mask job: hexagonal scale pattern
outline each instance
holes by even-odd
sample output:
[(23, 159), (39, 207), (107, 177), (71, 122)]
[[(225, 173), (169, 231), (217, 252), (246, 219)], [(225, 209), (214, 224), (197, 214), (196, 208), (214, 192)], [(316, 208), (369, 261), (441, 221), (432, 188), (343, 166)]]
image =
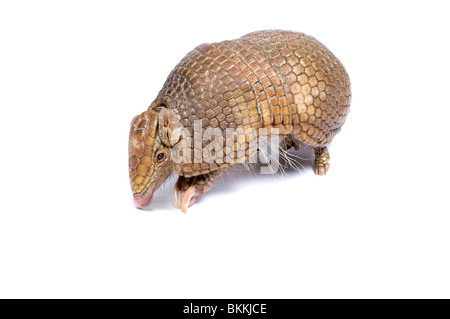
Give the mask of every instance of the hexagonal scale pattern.
[[(195, 120), (201, 120), (203, 129), (210, 127), (219, 128), (223, 131), (229, 128), (240, 130), (244, 132), (265, 127), (275, 127), (280, 129), (280, 133), (285, 135), (294, 134), (304, 143), (315, 147), (327, 145), (339, 131), (344, 122), (349, 111), (351, 97), (350, 80), (342, 64), (327, 48), (313, 37), (297, 32), (271, 30), (251, 33), (236, 40), (200, 45), (183, 58), (171, 73), (155, 101), (150, 108), (155, 108), (161, 105), (171, 108), (179, 115), (182, 124), (191, 130)], [(207, 164), (203, 163), (177, 166), (176, 170), (181, 175), (189, 176), (201, 174), (227, 165), (217, 163)], [(248, 144), (257, 136), (250, 136), (242, 146), (237, 140), (233, 149), (224, 148), (224, 156), (231, 152), (237, 157), (250, 156)]]

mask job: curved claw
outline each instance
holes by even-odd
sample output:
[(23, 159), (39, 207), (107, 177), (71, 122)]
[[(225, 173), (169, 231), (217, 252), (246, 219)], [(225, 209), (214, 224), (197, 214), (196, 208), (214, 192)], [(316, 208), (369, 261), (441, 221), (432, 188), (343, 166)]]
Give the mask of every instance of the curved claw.
[(193, 197), (196, 195), (196, 190), (195, 186), (191, 186), (182, 194), (181, 203), (181, 209), (183, 213), (186, 213), (188, 209), (188, 207), (192, 205), (195, 202), (196, 198), (197, 197)]
[(173, 191), (175, 203), (177, 208), (180, 208), (179, 197), (179, 193), (181, 188), (181, 184), (179, 179), (178, 179), (174, 187)]

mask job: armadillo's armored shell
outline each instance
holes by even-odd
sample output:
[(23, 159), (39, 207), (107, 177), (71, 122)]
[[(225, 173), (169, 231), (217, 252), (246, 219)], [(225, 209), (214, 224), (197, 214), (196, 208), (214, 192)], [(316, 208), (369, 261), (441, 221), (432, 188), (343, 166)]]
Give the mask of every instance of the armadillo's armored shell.
[[(348, 114), (351, 96), (349, 77), (340, 61), (322, 44), (313, 37), (300, 33), (285, 31), (261, 31), (246, 35), (237, 40), (201, 45), (189, 53), (176, 67), (171, 73), (151, 108), (155, 108), (161, 105), (171, 108), (178, 114), (183, 125), (191, 129), (196, 120), (201, 120), (203, 130), (209, 127), (219, 128), (223, 131), (230, 128), (248, 131), (265, 127), (277, 127), (283, 135), (294, 134), (304, 143), (315, 147), (327, 145), (341, 128)], [(206, 173), (226, 164), (214, 162), (180, 165), (174, 167), (180, 175), (190, 176)], [(235, 147), (233, 151), (248, 151), (248, 139), (245, 144)]]

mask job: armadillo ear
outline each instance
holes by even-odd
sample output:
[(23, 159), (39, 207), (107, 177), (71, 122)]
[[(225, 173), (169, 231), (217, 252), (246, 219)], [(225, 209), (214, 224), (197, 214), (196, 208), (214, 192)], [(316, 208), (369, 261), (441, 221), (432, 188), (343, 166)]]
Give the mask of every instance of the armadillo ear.
[(181, 137), (182, 127), (176, 115), (172, 110), (165, 108), (161, 108), (158, 121), (159, 123), (159, 134), (161, 139), (163, 143), (170, 147), (175, 145), (179, 141)]

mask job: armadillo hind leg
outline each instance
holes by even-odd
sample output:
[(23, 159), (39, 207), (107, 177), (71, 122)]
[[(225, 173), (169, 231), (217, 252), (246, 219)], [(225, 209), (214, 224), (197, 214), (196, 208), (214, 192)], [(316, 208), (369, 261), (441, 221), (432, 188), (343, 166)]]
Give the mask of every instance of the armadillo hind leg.
[(314, 147), (315, 159), (315, 163), (314, 161), (315, 167), (315, 174), (318, 175), (324, 175), (328, 172), (330, 165), (330, 158), (329, 153), (327, 147)]
[(181, 198), (181, 210), (186, 214), (188, 207), (194, 204), (198, 197), (202, 194), (202, 196), (212, 188), (217, 178), (225, 172), (226, 168), (222, 168), (209, 173), (188, 178), (183, 176), (180, 176), (177, 181), (174, 188), (174, 196), (177, 207), (180, 207), (179, 198)]
[(295, 150), (298, 150), (300, 145), (300, 140), (295, 138), (291, 135), (288, 135), (282, 139), (280, 143), (280, 149), (282, 150), (286, 150), (286, 151), (294, 147)]

